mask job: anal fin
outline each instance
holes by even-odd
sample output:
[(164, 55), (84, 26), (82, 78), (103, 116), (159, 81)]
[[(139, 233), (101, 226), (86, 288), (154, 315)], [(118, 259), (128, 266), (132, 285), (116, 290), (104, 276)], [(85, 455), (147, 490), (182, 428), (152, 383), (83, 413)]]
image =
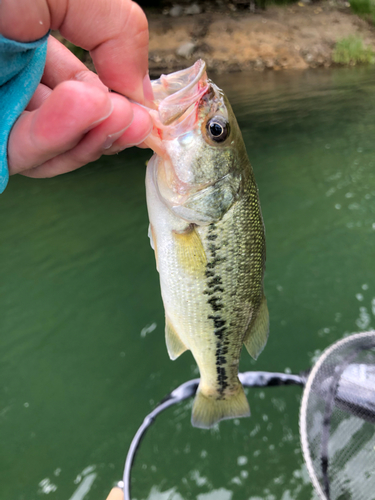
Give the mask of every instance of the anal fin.
[(257, 358), (264, 348), (266, 344), (268, 338), (269, 330), (269, 315), (266, 298), (263, 296), (255, 321), (251, 323), (247, 332), (244, 339), (244, 344), (250, 355), (255, 359)]
[(166, 325), (165, 330), (166, 344), (169, 356), (171, 360), (175, 360), (184, 352), (188, 349), (181, 340), (170, 321), (166, 316)]

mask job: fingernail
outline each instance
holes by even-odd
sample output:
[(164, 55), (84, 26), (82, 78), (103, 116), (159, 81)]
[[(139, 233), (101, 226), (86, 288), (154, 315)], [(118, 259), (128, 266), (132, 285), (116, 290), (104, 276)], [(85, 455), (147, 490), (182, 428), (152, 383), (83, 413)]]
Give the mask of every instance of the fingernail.
[(107, 119), (111, 114), (114, 108), (112, 100), (110, 100), (110, 107), (109, 112), (108, 112), (102, 117), (91, 124), (83, 133), (85, 134)]
[(146, 103), (148, 101), (152, 101), (154, 100), (154, 96), (152, 87), (149, 75), (147, 72), (143, 80), (143, 90)]
[(110, 148), (114, 143), (114, 142), (120, 138), (122, 134), (126, 131), (128, 127), (125, 127), (125, 128), (118, 132), (108, 135), (108, 136), (103, 144), (103, 149), (106, 150)]

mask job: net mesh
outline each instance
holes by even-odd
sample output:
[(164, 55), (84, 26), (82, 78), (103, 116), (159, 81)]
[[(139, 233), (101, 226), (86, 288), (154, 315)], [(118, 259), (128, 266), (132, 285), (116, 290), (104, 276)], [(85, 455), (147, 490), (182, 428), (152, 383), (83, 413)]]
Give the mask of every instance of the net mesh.
[(300, 430), (303, 453), (312, 482), (320, 498), (330, 500), (375, 500), (375, 331), (350, 336), (336, 343), (324, 352), (312, 370), (308, 378), (302, 401), (300, 416)]

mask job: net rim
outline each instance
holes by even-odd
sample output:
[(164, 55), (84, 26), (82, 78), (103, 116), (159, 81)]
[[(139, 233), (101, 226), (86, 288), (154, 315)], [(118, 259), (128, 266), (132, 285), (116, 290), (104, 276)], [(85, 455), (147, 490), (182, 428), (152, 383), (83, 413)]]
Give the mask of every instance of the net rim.
[(300, 410), (299, 423), (301, 446), (304, 458), (311, 481), (321, 500), (328, 500), (322, 489), (320, 483), (317, 478), (309, 450), (309, 443), (306, 438), (307, 434), (306, 421), (307, 423), (307, 409), (310, 391), (316, 376), (325, 360), (337, 349), (358, 339), (375, 337), (375, 330), (353, 334), (338, 341), (324, 350), (318, 360), (313, 367), (308, 377), (303, 394)]

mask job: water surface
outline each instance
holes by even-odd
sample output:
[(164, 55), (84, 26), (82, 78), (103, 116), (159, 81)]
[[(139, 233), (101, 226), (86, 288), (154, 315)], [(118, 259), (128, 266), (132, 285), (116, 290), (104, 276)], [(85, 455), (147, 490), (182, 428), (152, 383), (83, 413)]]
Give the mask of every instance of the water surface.
[[(124, 459), (131, 439), (147, 412), (175, 386), (198, 374), (190, 352), (170, 362), (163, 339), (164, 317), (153, 253), (148, 242), (144, 184), (145, 164), (150, 155), (147, 151), (131, 150), (114, 157), (106, 157), (76, 172), (46, 181), (14, 177), (0, 200), (0, 310), (0, 498), (15, 500), (103, 500), (113, 482), (121, 478)], [(295, 372), (308, 368), (324, 348), (349, 333), (375, 327), (374, 237), (375, 233), (375, 74), (374, 70), (344, 70), (225, 75), (214, 79), (228, 94), (241, 127), (258, 183), (267, 236), (267, 266), (265, 284), (271, 319), (271, 333), (268, 345), (256, 363), (244, 351), (240, 370), (252, 369)], [(252, 418), (225, 422), (208, 432), (190, 426), (191, 400), (162, 414), (142, 444), (133, 473), (133, 495), (136, 500), (311, 500), (312, 490), (303, 463), (299, 444), (298, 419), (301, 390), (295, 387), (247, 390)]]

